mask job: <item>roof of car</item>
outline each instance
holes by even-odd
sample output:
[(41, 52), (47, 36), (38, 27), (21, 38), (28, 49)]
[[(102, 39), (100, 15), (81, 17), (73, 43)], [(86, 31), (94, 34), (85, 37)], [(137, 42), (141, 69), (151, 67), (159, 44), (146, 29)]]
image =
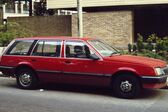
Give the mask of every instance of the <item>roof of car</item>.
[(77, 37), (73, 37), (63, 36), (46, 36), (40, 37), (42, 36), (38, 37), (32, 37), (20, 38), (14, 39), (17, 40), (46, 40), (51, 39), (51, 40), (55, 39), (68, 40), (82, 40), (86, 41), (87, 40), (91, 40), (95, 38), (82, 37), (84, 38)]

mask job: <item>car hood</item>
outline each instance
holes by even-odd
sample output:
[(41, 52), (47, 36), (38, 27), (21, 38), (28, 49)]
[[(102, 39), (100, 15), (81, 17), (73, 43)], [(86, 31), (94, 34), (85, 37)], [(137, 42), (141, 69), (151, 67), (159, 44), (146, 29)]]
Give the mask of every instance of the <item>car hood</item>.
[(166, 62), (162, 61), (162, 60), (150, 58), (139, 56), (125, 55), (114, 55), (110, 57), (106, 57), (106, 59), (110, 61), (111, 60), (112, 61), (125, 62), (135, 64), (143, 65), (143, 66), (158, 67), (165, 67), (166, 66)]

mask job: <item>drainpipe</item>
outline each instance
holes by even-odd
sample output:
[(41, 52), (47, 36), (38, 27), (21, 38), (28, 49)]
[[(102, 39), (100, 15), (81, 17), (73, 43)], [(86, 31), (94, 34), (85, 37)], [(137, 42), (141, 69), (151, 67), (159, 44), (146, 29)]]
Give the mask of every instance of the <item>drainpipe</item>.
[(83, 16), (82, 11), (83, 13), (82, 8), (82, 0), (77, 0), (77, 4), (78, 14), (78, 35), (81, 39), (83, 36)]

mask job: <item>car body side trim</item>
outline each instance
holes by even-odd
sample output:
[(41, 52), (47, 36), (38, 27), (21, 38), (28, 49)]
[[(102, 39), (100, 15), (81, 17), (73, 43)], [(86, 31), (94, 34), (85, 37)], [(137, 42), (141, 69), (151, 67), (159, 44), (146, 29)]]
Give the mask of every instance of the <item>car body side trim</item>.
[(56, 71), (42, 70), (35, 70), (39, 73), (44, 73), (53, 74), (57, 74), (70, 75), (75, 75), (88, 76), (93, 76), (106, 77), (111, 77), (111, 74), (103, 74), (91, 73), (87, 73), (73, 72), (68, 72)]
[(36, 72), (40, 73), (44, 73), (55, 74), (59, 74), (63, 72), (59, 71), (55, 71), (43, 70), (36, 70)]
[[(79, 75), (83, 76), (81, 75), (86, 76), (93, 76), (106, 77), (111, 77), (111, 74), (104, 74), (92, 73), (88, 73), (74, 72), (66, 72), (58, 71), (44, 70), (36, 70), (37, 73), (43, 73), (54, 74), (58, 74), (71, 75)], [(16, 67), (5, 66), (0, 66), (0, 70), (12, 70)]]
[(13, 69), (15, 67), (5, 66), (0, 66), (0, 70), (3, 69)]

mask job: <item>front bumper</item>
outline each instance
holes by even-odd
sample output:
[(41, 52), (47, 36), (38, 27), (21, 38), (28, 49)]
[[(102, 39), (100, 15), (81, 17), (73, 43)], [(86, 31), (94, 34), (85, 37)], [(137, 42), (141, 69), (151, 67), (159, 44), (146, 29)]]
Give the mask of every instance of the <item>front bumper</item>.
[(142, 76), (141, 80), (142, 82), (143, 88), (146, 88), (157, 89), (166, 87), (168, 84), (168, 75), (163, 75), (161, 76), (152, 76), (154, 77), (150, 76)]
[(142, 76), (141, 80), (143, 84), (144, 83), (148, 84), (155, 83), (167, 83), (168, 79), (168, 75), (164, 75), (160, 76)]

